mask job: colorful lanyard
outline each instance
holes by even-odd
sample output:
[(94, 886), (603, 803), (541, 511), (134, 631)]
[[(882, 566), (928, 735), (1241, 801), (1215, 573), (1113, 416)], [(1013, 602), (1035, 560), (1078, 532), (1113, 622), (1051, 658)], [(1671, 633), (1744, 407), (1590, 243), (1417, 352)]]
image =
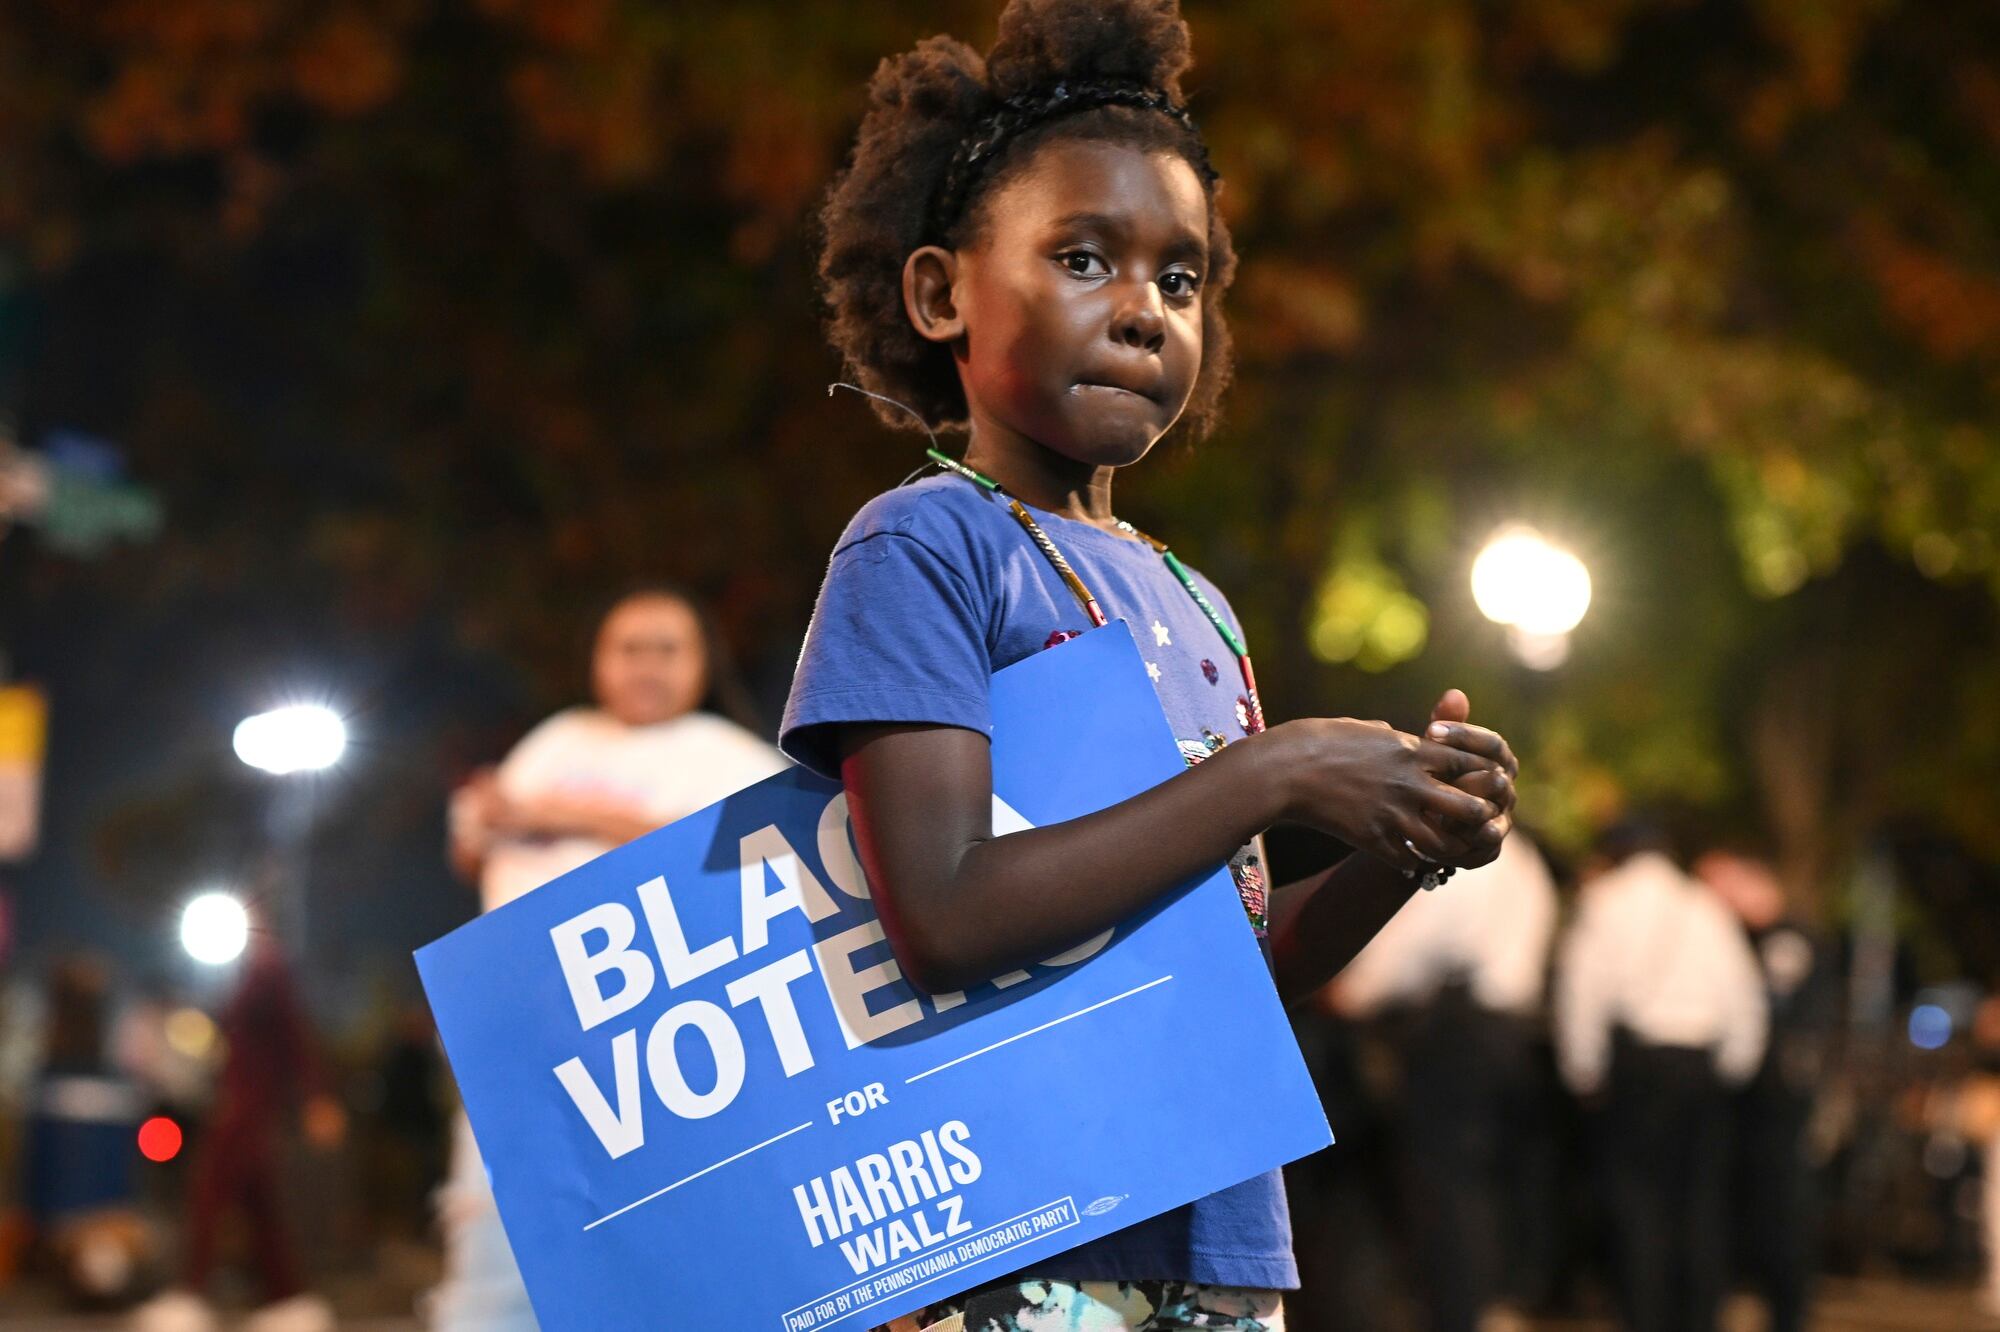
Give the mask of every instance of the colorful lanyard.
[[(1095, 628), (1108, 622), (1097, 600), (1061, 552), (1024, 505), (993, 480), (933, 447), (926, 452), (935, 463), (1007, 499), (1014, 516), (1081, 605)], [(1247, 718), (1245, 729), (1250, 735), (1264, 731), (1265, 723), (1251, 659), (1243, 642), (1194, 581), (1190, 573), (1165, 543), (1118, 519), (1118, 528), (1150, 545), (1222, 637), (1238, 661), (1246, 692)]]

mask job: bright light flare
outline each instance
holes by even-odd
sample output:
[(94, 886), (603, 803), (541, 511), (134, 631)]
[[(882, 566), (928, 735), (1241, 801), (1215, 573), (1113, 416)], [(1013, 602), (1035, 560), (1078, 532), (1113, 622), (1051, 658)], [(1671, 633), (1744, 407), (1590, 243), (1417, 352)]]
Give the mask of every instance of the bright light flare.
[(346, 726), (340, 716), (322, 704), (297, 704), (271, 710), (245, 719), (235, 729), (233, 740), (236, 755), (246, 764), (277, 775), (323, 770), (339, 761), (347, 745)]
[(193, 898), (183, 910), (180, 927), (180, 937), (183, 948), (193, 960), (210, 965), (224, 965), (234, 961), (243, 953), (248, 941), (249, 923), (247, 911), (240, 900), (227, 892), (209, 892)]
[(1486, 618), (1537, 639), (1567, 634), (1581, 621), (1591, 602), (1591, 582), (1587, 569), (1577, 557), (1549, 541), (1530, 527), (1509, 527), (1496, 534), (1474, 560), (1471, 577), (1474, 600)]

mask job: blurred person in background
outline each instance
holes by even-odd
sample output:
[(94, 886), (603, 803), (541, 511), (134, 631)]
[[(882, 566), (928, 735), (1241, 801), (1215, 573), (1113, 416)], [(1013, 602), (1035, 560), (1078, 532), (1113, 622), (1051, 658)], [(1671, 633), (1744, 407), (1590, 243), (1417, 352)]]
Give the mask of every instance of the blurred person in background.
[(33, 1232), (21, 1203), (24, 1193), (20, 1177), (24, 1164), (21, 1137), (40, 1057), (44, 997), (28, 976), (14, 973), (0, 980), (0, 1289), (7, 1287), (25, 1258)]
[(1595, 1113), (1599, 1177), (1609, 1226), (1614, 1283), (1624, 1323), (1636, 1332), (1711, 1332), (1727, 1280), (1729, 1089), (1744, 1084), (1756, 1072), (1766, 1044), (1767, 1016), (1761, 973), (1739, 922), (1715, 895), (1674, 863), (1662, 833), (1629, 823), (1606, 833), (1586, 874), (1575, 921), (1561, 945), (1552, 1012), (1557, 1055), (1564, 1081)]
[(108, 1303), (131, 1299), (155, 1257), (155, 1239), (138, 1212), (133, 1142), (143, 1112), (141, 1091), (114, 1066), (109, 1042), (110, 972), (100, 961), (78, 956), (57, 963), (50, 975), (41, 1063), (33, 1085), (26, 1126), (25, 1197), (29, 1221), (61, 1284), (75, 1298), (88, 1303)]
[(1286, 1326), (1294, 1332), (1380, 1332), (1384, 1311), (1402, 1303), (1400, 1254), (1391, 1222), (1401, 1190), (1394, 1176), (1401, 1111), (1394, 1058), (1371, 1024), (1348, 1020), (1331, 985), (1313, 1003), (1292, 1009), (1294, 1028), (1306, 1066), (1329, 1122), (1336, 1125), (1343, 1152), (1318, 1152), (1285, 1167), (1285, 1178), (1302, 1288), (1285, 1296)]
[(1769, 1014), (1769, 1036), (1762, 1062), (1735, 1100), (1731, 1215), (1737, 1223), (1736, 1246), (1744, 1276), (1767, 1304), (1769, 1332), (1800, 1332), (1806, 1325), (1820, 1223), (1806, 1136), (1831, 1034), (1838, 1017), (1838, 990), (1822, 944), (1803, 922), (1788, 914), (1785, 892), (1769, 861), (1758, 853), (1723, 847), (1703, 854), (1695, 863), (1696, 874), (1738, 918), (1755, 952)]
[[(568, 708), (543, 722), (518, 743), (498, 768), (480, 773), (456, 792), (451, 803), (449, 850), (454, 868), (480, 886), (482, 909), (490, 911), (638, 836), (706, 806), (787, 766), (779, 752), (757, 736), (720, 642), (694, 600), (676, 588), (661, 585), (629, 591), (611, 606), (598, 625), (590, 673), (596, 706)], [(429, 1319), (438, 1332), (523, 1332), (538, 1327), (496, 1210), (491, 1186), (463, 1111), (455, 1121), (450, 1175), (438, 1197), (447, 1250), (445, 1279), (430, 1300)]]
[(1971, 1068), (1953, 1096), (1923, 1099), (1934, 1101), (1925, 1117), (1933, 1128), (1945, 1128), (1960, 1135), (1979, 1150), (1982, 1163), (1980, 1220), (1985, 1251), (1985, 1277), (1982, 1300), (1986, 1313), (2000, 1318), (2000, 997), (1987, 997), (1976, 1008), (1971, 1026)]
[(254, 920), (241, 976), (219, 1022), (224, 1054), (210, 1120), (196, 1154), (190, 1185), (183, 1287), (165, 1292), (136, 1311), (137, 1332), (211, 1332), (219, 1323), (206, 1295), (219, 1259), (224, 1223), (234, 1216), (243, 1221), (261, 1305), (244, 1323), (246, 1332), (330, 1332), (335, 1325), (331, 1307), (307, 1290), (284, 1216), (283, 1149), (294, 1114), (309, 1145), (328, 1151), (345, 1135), (345, 1113), (326, 1091), (312, 1030), (278, 935)]
[(1546, 1256), (1531, 1252), (1553, 1202), (1533, 1168), (1548, 1164), (1546, 1121), (1535, 1051), (1557, 909), (1556, 886), (1538, 850), (1518, 827), (1489, 866), (1464, 871), (1434, 894), (1420, 894), (1402, 908), (1329, 988), (1329, 1001), (1338, 1014), (1382, 1020), (1400, 1055), (1403, 1090), (1402, 1173), (1421, 1300), (1433, 1332), (1466, 1332), (1520, 1325), (1513, 1309), (1542, 1293), (1522, 1288), (1522, 1279), (1546, 1270)]
[(399, 1239), (419, 1240), (429, 1230), (429, 1198), (444, 1175), (444, 1147), (449, 1134), (448, 1106), (444, 1098), (442, 1060), (428, 1007), (416, 1001), (397, 1008), (371, 1080), (370, 1131), (367, 1142), (370, 1213), (375, 1223), (386, 1235)]

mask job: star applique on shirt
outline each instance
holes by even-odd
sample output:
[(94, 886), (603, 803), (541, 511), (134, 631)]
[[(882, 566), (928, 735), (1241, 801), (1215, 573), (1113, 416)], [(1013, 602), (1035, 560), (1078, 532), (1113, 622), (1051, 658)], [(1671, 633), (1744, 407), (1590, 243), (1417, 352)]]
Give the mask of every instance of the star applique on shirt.
[(1156, 683), (1161, 679), (1162, 673), (1156, 663), (1149, 661), (1145, 663), (1148, 674), (1151, 680)]
[(1171, 645), (1170, 633), (1167, 627), (1156, 619), (1151, 626), (1156, 646), (1167, 646)]

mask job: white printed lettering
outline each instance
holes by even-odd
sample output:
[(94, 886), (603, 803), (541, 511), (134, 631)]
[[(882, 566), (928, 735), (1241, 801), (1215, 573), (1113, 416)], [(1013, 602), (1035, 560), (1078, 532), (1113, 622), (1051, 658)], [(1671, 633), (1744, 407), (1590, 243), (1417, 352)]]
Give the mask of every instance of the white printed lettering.
[[(629, 1011), (649, 994), (655, 979), (654, 968), (646, 955), (631, 948), (637, 925), (629, 909), (619, 903), (603, 903), (551, 928), (550, 934), (583, 1030), (588, 1031), (607, 1020)], [(602, 992), (599, 977), (614, 968), (623, 976), (623, 985), (608, 997)], [(596, 930), (607, 936), (603, 948), (593, 953), (584, 945), (584, 936)]]
[(613, 1113), (596, 1081), (585, 1068), (581, 1058), (571, 1058), (553, 1071), (588, 1125), (612, 1159), (616, 1159), (643, 1145), (643, 1107), (640, 1099), (636, 1031), (630, 1029), (614, 1038), (612, 1045), (614, 1076), (618, 1109)]
[(919, 1021), (923, 1015), (922, 1006), (914, 997), (879, 1012), (870, 1012), (865, 996), (902, 980), (902, 973), (893, 958), (856, 971), (852, 964), (852, 954), (885, 940), (879, 921), (870, 920), (814, 944), (822, 981), (833, 1004), (848, 1049), (853, 1049)]
[[(796, 852), (774, 824), (742, 838), (740, 845), (741, 935), (746, 956), (768, 943), (768, 923), (787, 910), (801, 909), (814, 924), (836, 913), (837, 908), (820, 882), (800, 860)], [(766, 894), (768, 876), (776, 875), (782, 886), (779, 892)]]
[[(704, 1000), (688, 1000), (670, 1009), (655, 1023), (647, 1041), (647, 1065), (655, 1091), (665, 1107), (683, 1119), (700, 1119), (718, 1113), (732, 1102), (742, 1087), (745, 1073), (745, 1052), (736, 1028), (724, 1010)], [(695, 1027), (707, 1041), (716, 1067), (716, 1084), (706, 1093), (697, 1093), (689, 1086), (680, 1067), (675, 1047), (677, 1034), (685, 1027)]]
[(739, 1007), (753, 998), (759, 1004), (779, 1054), (784, 1073), (787, 1078), (814, 1066), (814, 1060), (789, 987), (791, 983), (809, 974), (811, 967), (808, 952), (800, 950), (749, 974), (732, 981), (725, 987), (731, 1005)]
[(656, 877), (638, 887), (638, 895), (659, 955), (668, 986), (674, 988), (707, 974), (735, 960), (737, 956), (735, 942), (727, 936), (709, 943), (696, 952), (690, 952), (676, 909), (663, 877)]

